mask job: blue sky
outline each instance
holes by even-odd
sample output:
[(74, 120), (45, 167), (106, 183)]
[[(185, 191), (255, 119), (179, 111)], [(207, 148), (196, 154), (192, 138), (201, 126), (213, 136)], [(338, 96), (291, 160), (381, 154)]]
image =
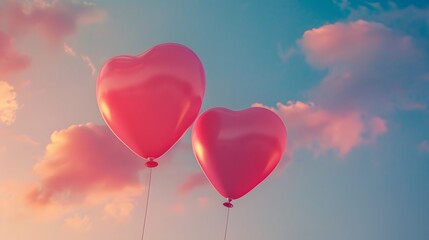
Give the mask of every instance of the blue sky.
[[(141, 229), (147, 173), (125, 149), (119, 147), (105, 126), (98, 109), (95, 96), (96, 74), (92, 74), (91, 63), (97, 72), (104, 62), (115, 55), (136, 55), (157, 44), (165, 42), (180, 42), (195, 51), (203, 63), (206, 74), (206, 92), (202, 111), (219, 106), (239, 110), (259, 104), (276, 112), (282, 117), (289, 133), (287, 154), (272, 175), (251, 192), (236, 202), (230, 216), (228, 239), (318, 240), (347, 239), (382, 240), (427, 239), (429, 216), (429, 110), (429, 3), (425, 1), (268, 1), (93, 1), (94, 6), (79, 2), (61, 1), (44, 6), (30, 1), (31, 11), (49, 15), (46, 9), (61, 13), (59, 19), (50, 15), (64, 31), (59, 31), (54, 23), (36, 18), (33, 22), (11, 21), (13, 15), (29, 20), (19, 2), (0, 0), (0, 34), (0, 57), (6, 60), (21, 59), (12, 70), (0, 60), (0, 184), (0, 239), (139, 239)], [(162, 160), (154, 175), (146, 234), (146, 239), (223, 239), (226, 209), (220, 205), (224, 200), (212, 187), (200, 178), (201, 172), (193, 154), (188, 133)], [(104, 151), (106, 144), (117, 150), (124, 163), (136, 165), (118, 187), (99, 190), (97, 183), (112, 180), (107, 175), (80, 186), (78, 172), (52, 167), (57, 163), (71, 164), (77, 162), (85, 164), (95, 158), (111, 163), (114, 159)], [(74, 176), (58, 187), (50, 183), (66, 173)], [(77, 153), (69, 149), (85, 141), (92, 146)], [(34, 199), (29, 199), (31, 188), (40, 194)], [(75, 24), (62, 26), (61, 18)], [(43, 205), (40, 200), (42, 195), (48, 200)], [(115, 169), (108, 169), (107, 173), (116, 174)], [(2, 39), (13, 39), (9, 45)], [(15, 13), (10, 6), (18, 6)]]

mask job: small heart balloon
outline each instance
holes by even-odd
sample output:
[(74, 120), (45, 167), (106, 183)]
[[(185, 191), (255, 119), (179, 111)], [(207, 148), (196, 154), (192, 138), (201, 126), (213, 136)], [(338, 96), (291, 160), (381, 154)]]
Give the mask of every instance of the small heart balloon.
[[(230, 200), (239, 198), (248, 193), (268, 176), (278, 164), (281, 159), (286, 147), (287, 134), (286, 129), (281, 119), (273, 112), (267, 109), (258, 107), (254, 107), (239, 111), (234, 111), (224, 108), (213, 108), (206, 111), (199, 117), (195, 123), (192, 134), (192, 144), (195, 156), (207, 178), (219, 193)], [(230, 203), (223, 204), (228, 207), (233, 207)]]
[(122, 142), (138, 155), (151, 161), (158, 158), (171, 148), (181, 137), (197, 117), (202, 104), (205, 88), (205, 77), (202, 63), (194, 52), (185, 46), (174, 43), (166, 43), (154, 47), (139, 56), (121, 56), (115, 57), (106, 62), (102, 68), (98, 77), (96, 91), (99, 108), (104, 119), (110, 128)]

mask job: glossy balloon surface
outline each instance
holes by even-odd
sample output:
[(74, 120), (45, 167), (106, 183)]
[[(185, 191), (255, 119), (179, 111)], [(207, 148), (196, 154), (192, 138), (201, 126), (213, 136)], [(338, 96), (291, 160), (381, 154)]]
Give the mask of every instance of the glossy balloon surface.
[(278, 164), (281, 159), (286, 147), (287, 134), (286, 129), (281, 119), (273, 112), (264, 108), (255, 107), (239, 111), (234, 111), (224, 108), (217, 108), (209, 109), (200, 116), (195, 123), (192, 135), (192, 143), (195, 155), (200, 165), (206, 176), (217, 191), (226, 198), (237, 199), (248, 193), (268, 176)]
[(122, 56), (114, 57), (104, 64), (98, 77), (97, 84), (97, 99), (100, 111), (105, 121), (118, 138), (133, 151), (140, 156), (147, 159), (157, 159), (172, 147), (181, 137), (197, 117), (202, 104), (205, 90), (205, 77), (202, 63), (194, 52), (185, 46), (174, 43), (166, 43), (154, 47), (139, 56)]

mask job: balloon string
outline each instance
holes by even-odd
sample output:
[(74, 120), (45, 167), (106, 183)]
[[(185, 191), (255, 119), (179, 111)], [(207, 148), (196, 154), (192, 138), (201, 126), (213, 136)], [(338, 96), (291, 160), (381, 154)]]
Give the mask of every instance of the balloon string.
[(228, 228), (229, 216), (230, 208), (227, 208), (227, 212), (226, 223), (225, 227), (224, 240), (228, 239), (227, 238), (227, 232)]
[(152, 177), (152, 168), (149, 168), (149, 176), (148, 185), (147, 196), (145, 209), (143, 225), (142, 227), (142, 231), (141, 240), (145, 239), (144, 238), (144, 235), (145, 231), (146, 221), (148, 209), (149, 202), (150, 196), (151, 179)]

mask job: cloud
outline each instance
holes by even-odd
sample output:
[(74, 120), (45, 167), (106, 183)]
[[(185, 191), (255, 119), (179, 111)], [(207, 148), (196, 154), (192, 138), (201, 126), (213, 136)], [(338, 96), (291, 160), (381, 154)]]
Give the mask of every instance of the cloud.
[(197, 198), (197, 200), (198, 206), (202, 207), (206, 207), (209, 204), (210, 200), (210, 199), (204, 196), (201, 196)]
[[(170, 206), (169, 210), (173, 213), (176, 214), (182, 214), (186, 213), (188, 214), (193, 210), (197, 207), (200, 209), (203, 209), (209, 207), (214, 205), (212, 204), (218, 204), (220, 203), (215, 203), (211, 201), (209, 197), (203, 196), (200, 196), (193, 198), (188, 201), (179, 201)], [(190, 189), (190, 191), (196, 190), (194, 189)]]
[(23, 181), (13, 180), (8, 180), (2, 179), (0, 182), (0, 207), (1, 217), (6, 220), (15, 221), (15, 222), (23, 220), (44, 221), (49, 220), (55, 218), (66, 210), (65, 208), (59, 205), (53, 204), (46, 207), (42, 209), (34, 208), (26, 203), (26, 196), (29, 190), (28, 183)]
[[(253, 106), (267, 107), (277, 113), (284, 121), (289, 133), (288, 147), (286, 157), (290, 159), (295, 151), (302, 148), (312, 151), (316, 156), (327, 151), (334, 151), (341, 157), (345, 156), (351, 151), (359, 146), (373, 143), (388, 130), (386, 121), (386, 117), (391, 113), (398, 110), (417, 111), (425, 110), (429, 99), (429, 83), (427, 79), (429, 67), (426, 60), (428, 56), (420, 41), (403, 31), (395, 31), (381, 23), (357, 19), (325, 25), (306, 31), (297, 42), (306, 60), (312, 67), (322, 70), (328, 70), (326, 75), (319, 84), (305, 93), (310, 102), (290, 101), (285, 104), (278, 103), (276, 109), (260, 104), (254, 104)], [(418, 13), (416, 20), (428, 19), (426, 11), (408, 8), (407, 13)], [(349, 11), (355, 11), (348, 1), (333, 1), (343, 9)], [(390, 17), (385, 16), (378, 19), (398, 19), (403, 12), (395, 11)], [(370, 4), (369, 7), (379, 12), (383, 10), (383, 5)], [(391, 4), (390, 8), (397, 8)]]
[(176, 214), (183, 214), (185, 211), (185, 204), (183, 202), (179, 202), (175, 204), (171, 207), (171, 211)]
[(0, 31), (0, 76), (4, 76), (22, 71), (30, 66), (30, 61), (28, 57), (22, 54), (17, 51), (10, 36)]
[(77, 214), (76, 214), (73, 216), (69, 217), (64, 220), (64, 227), (66, 227), (68, 229), (78, 233), (83, 233), (89, 231), (92, 225), (92, 223), (89, 217), (90, 216), (85, 215), (81, 216)]
[(333, 3), (337, 5), (341, 10), (345, 10), (350, 8), (350, 4), (348, 0), (333, 0)]
[(7, 125), (11, 125), (15, 120), (16, 116), (16, 112), (18, 108), (18, 105), (16, 99), (16, 92), (15, 92), (13, 87), (6, 82), (2, 81), (0, 81), (0, 123), (6, 124)]
[(74, 57), (76, 56), (76, 54), (73, 48), (71, 48), (68, 44), (64, 43), (63, 48), (64, 48), (64, 52), (68, 55)]
[(397, 109), (407, 109), (411, 106), (421, 106), (427, 99), (429, 83), (423, 79), (427, 69), (423, 60), (424, 55), (419, 47), (417, 47), (412, 37), (398, 33), (379, 23), (358, 20), (353, 22), (329, 24), (321, 27), (306, 31), (299, 41), (308, 63), (313, 66), (322, 69), (327, 69), (328, 73), (319, 86), (309, 92), (310, 99), (319, 105), (327, 108), (344, 110), (349, 109), (358, 109), (371, 112), (390, 111)]
[(403, 37), (396, 35), (393, 31), (378, 23), (359, 20), (355, 22), (339, 23), (325, 25), (321, 27), (312, 29), (305, 32), (302, 38), (299, 42), (303, 49), (308, 62), (312, 65), (322, 68), (334, 67), (341, 64), (364, 64), (373, 59), (377, 60), (378, 55), (381, 51), (387, 54), (387, 50), (392, 50), (391, 46), (396, 44), (398, 49), (393, 51), (401, 51), (405, 53), (411, 48), (411, 39), (408, 37)]
[(12, 138), (15, 138), (13, 139), (21, 143), (28, 145), (35, 146), (39, 145), (39, 143), (30, 136), (26, 134), (21, 134), (23, 133), (16, 135)]
[(141, 194), (143, 189), (139, 181), (139, 174), (144, 166), (144, 162), (123, 145), (111, 132), (108, 127), (92, 124), (73, 125), (66, 129), (53, 132), (51, 136), (51, 141), (46, 147), (44, 155), (34, 167), (34, 171), (40, 179), (38, 185), (28, 192), (27, 200), (31, 205), (41, 207), (58, 204), (63, 205), (71, 205), (85, 202), (97, 204), (102, 203), (111, 198), (125, 198), (129, 196)]
[(423, 152), (429, 153), (429, 141), (425, 140), (421, 142), (420, 142), (418, 146), (418, 149)]
[(198, 172), (191, 175), (179, 186), (178, 191), (180, 194), (185, 195), (192, 191), (193, 190), (199, 187), (207, 185), (209, 183), (204, 174), (200, 172)]
[(355, 7), (348, 6), (346, 9), (349, 13), (348, 20), (353, 21), (363, 19), (383, 23), (391, 28), (399, 30), (417, 37), (420, 36), (426, 37), (429, 33), (429, 8), (419, 8), (411, 4), (403, 8), (399, 8), (393, 1), (383, 5), (378, 4), (374, 5), (367, 2), (366, 4)]
[(379, 117), (372, 117), (368, 122), (368, 124), (369, 134), (367, 138), (369, 141), (370, 142), (375, 142), (375, 141), (378, 137), (379, 136), (387, 132), (388, 129), (387, 128), (386, 121), (383, 119)]
[[(90, 69), (92, 77), (93, 76), (95, 76), (97, 72), (96, 68), (92, 61), (90, 57), (85, 55), (81, 55), (80, 58), (86, 66)], [(72, 57), (77, 57), (77, 55), (78, 55), (74, 49), (65, 43), (64, 44), (64, 52), (68, 55)]]
[(282, 45), (279, 44), (278, 47), (278, 54), (283, 63), (287, 62), (292, 56), (299, 53), (299, 51), (294, 47), (289, 48), (288, 50), (284, 50), (282, 46)]
[(117, 220), (118, 222), (122, 222), (126, 220), (131, 215), (132, 211), (134, 208), (134, 204), (132, 201), (128, 200), (119, 200), (121, 201), (116, 201), (108, 203), (104, 206), (104, 218), (109, 219), (113, 218)]
[(385, 121), (378, 117), (372, 117), (366, 116), (361, 112), (355, 110), (340, 112), (332, 111), (319, 107), (312, 103), (296, 102), (289, 101), (286, 105), (278, 103), (276, 108), (272, 108), (258, 104), (252, 105), (255, 107), (265, 107), (273, 111), (279, 115), (284, 122), (288, 132), (288, 144), (286, 158), (290, 159), (295, 151), (301, 148), (309, 149), (318, 155), (328, 151), (334, 151), (342, 158), (352, 150), (360, 145), (373, 142), (378, 137), (387, 131), (387, 127)]
[(94, 76), (95, 76), (97, 72), (95, 66), (92, 61), (90, 57), (86, 56), (81, 56), (81, 58), (83, 61), (88, 67), (91, 71), (91, 75)]
[(18, 35), (32, 31), (38, 32), (44, 37), (52, 42), (59, 43), (66, 37), (72, 35), (77, 29), (78, 25), (86, 25), (104, 20), (106, 13), (93, 4), (88, 4), (84, 2), (76, 1), (59, 0), (48, 2), (41, 0), (36, 0), (23, 2), (19, 1), (7, 0), (0, 6), (0, 13), (6, 26), (7, 31), (14, 35)]
[(20, 209), (16, 207), (16, 200), (19, 199), (16, 195), (20, 195), (16, 191), (23, 188), (22, 187), (15, 183), (6, 182), (4, 180), (0, 182), (0, 212), (2, 213), (2, 217), (11, 217), (9, 216), (17, 217), (15, 216), (21, 214)]

